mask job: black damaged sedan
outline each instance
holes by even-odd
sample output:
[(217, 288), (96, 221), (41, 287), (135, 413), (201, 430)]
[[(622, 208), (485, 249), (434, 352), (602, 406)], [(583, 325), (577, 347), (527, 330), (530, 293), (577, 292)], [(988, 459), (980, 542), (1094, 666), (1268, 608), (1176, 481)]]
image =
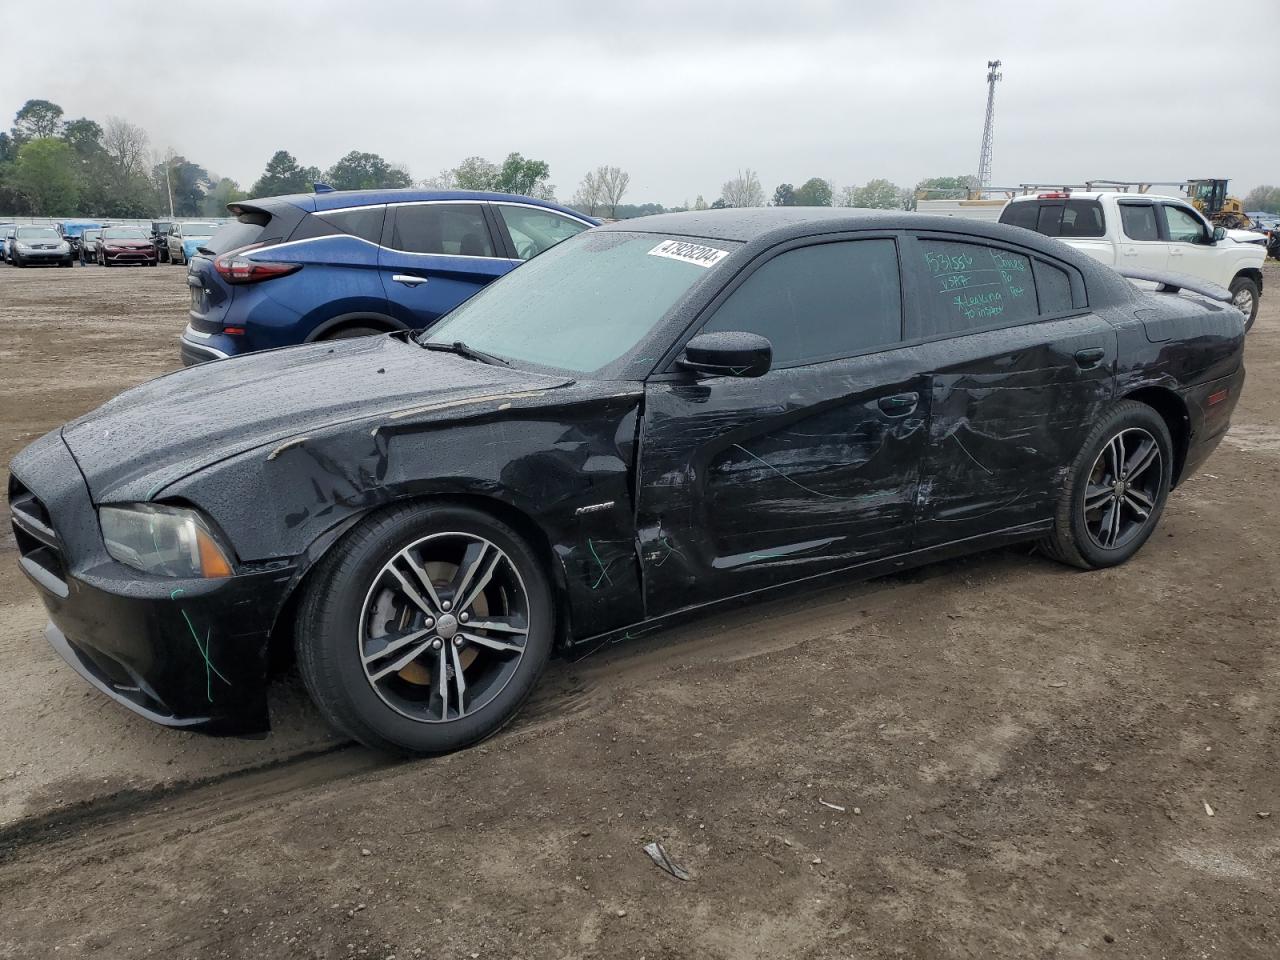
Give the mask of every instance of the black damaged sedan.
[(375, 748), (424, 754), (459, 748), (493, 733), (517, 712), (553, 651), (630, 636), (716, 604), (837, 575), (867, 576), (1012, 541), (1038, 541), (1054, 558), (1088, 569), (1127, 561), (1153, 533), (1171, 488), (1203, 462), (1224, 434), (1243, 382), (1243, 318), (1216, 290), (1145, 292), (1071, 248), (1019, 228), (908, 214), (782, 208), (664, 215), (597, 228), (554, 247), (456, 309), (430, 331), (291, 348), (202, 365), (141, 385), (29, 446), (13, 463), (9, 494), (20, 560), (49, 610), (48, 640), (88, 682), (127, 707), (166, 725), (238, 734), (265, 731), (268, 664), (293, 650), (309, 692), (334, 727)]

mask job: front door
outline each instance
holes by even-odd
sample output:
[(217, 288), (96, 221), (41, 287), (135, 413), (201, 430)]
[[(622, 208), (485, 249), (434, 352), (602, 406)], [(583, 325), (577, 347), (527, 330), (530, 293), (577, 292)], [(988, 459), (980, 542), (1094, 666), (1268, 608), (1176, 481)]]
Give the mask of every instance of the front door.
[(744, 330), (768, 337), (774, 348), (774, 367), (761, 378), (698, 378), (681, 372), (659, 377), (647, 383), (641, 441), (637, 522), (647, 614), (652, 616), (903, 551), (909, 547), (919, 461), (927, 431), (929, 400), (926, 375), (915, 352), (901, 347), (902, 303), (896, 239), (884, 237), (795, 246), (779, 252), (731, 289), (700, 331)]
[(424, 329), (498, 277), (508, 272), (519, 262), (500, 256), (482, 203), (425, 202), (389, 205), (378, 259), (383, 288), (391, 314), (408, 327)]
[(1168, 269), (1172, 272), (1186, 274), (1227, 286), (1231, 279), (1231, 267), (1225, 265), (1224, 260), (1231, 255), (1227, 248), (1213, 243), (1211, 227), (1190, 208), (1177, 204), (1163, 203), (1159, 208), (1168, 244)]

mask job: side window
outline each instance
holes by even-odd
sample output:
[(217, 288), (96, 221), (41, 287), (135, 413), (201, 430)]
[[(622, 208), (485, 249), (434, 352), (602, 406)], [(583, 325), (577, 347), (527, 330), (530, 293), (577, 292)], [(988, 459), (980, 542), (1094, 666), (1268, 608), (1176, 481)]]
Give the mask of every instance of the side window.
[(1006, 205), (1001, 214), (999, 221), (1004, 224), (1022, 227), (1026, 229), (1036, 230), (1041, 204), (1034, 201), (1025, 201), (1023, 202), (1011, 202)]
[(1030, 259), (1023, 255), (981, 244), (919, 238), (913, 246), (926, 283), (920, 315), (909, 317), (907, 335), (909, 339), (952, 334), (1035, 319), (1038, 315), (1035, 286)]
[(817, 244), (790, 250), (770, 259), (753, 273), (728, 297), (701, 331), (746, 331), (765, 336), (773, 345), (773, 367), (789, 367), (848, 356), (901, 341), (901, 295), (896, 243), (887, 238)]
[(1073, 301), (1070, 278), (1064, 270), (1036, 259), (1034, 266), (1034, 275), (1039, 305), (1039, 313), (1044, 314), (1051, 314), (1068, 311), (1073, 308)]
[(1125, 236), (1132, 240), (1139, 241), (1154, 241), (1159, 239), (1159, 234), (1156, 222), (1154, 205), (1147, 203), (1136, 204), (1132, 203), (1120, 203), (1120, 207), (1122, 228)]
[(491, 257), (495, 255), (487, 224), (480, 204), (428, 203), (424, 204), (401, 204), (393, 208), (394, 223), (390, 246), (397, 250), (412, 253)]
[(1201, 243), (1206, 239), (1206, 232), (1202, 222), (1187, 209), (1172, 204), (1162, 204), (1160, 208), (1165, 220), (1168, 239), (1173, 242)]
[(375, 243), (380, 243), (386, 206), (373, 206), (331, 213), (323, 212), (316, 214), (317, 218), (333, 226), (337, 232)]
[(1084, 200), (1068, 200), (1065, 206), (1058, 235), (1062, 237), (1093, 238), (1103, 237), (1105, 233), (1104, 219), (1101, 204), (1096, 201)]
[(495, 204), (494, 208), (498, 213), (509, 233), (518, 257), (522, 260), (527, 260), (560, 242), (588, 229), (588, 225), (547, 210), (507, 204)]

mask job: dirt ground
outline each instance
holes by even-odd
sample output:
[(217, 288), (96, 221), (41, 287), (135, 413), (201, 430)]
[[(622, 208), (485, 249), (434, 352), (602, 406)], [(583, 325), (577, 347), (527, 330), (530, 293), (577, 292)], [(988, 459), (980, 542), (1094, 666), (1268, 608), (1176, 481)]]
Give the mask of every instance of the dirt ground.
[[(93, 693), (42, 641), (40, 604), (17, 568), (11, 535), (0, 539), (0, 957), (329, 958), (688, 958), (1273, 958), (1280, 955), (1280, 591), (1280, 400), (1280, 270), (1269, 264), (1263, 311), (1248, 343), (1249, 380), (1230, 436), (1204, 469), (1175, 492), (1156, 537), (1123, 569), (1081, 574), (1016, 548), (741, 610), (553, 666), (519, 721), (483, 747), (440, 759), (393, 764), (331, 738), (293, 680), (274, 691), (275, 734), (262, 741), (218, 741), (156, 729)], [(181, 269), (0, 270), (0, 462), (38, 435), (132, 384), (174, 367), (186, 293)], [(656, 839), (692, 876), (684, 883), (657, 869), (641, 848)]]

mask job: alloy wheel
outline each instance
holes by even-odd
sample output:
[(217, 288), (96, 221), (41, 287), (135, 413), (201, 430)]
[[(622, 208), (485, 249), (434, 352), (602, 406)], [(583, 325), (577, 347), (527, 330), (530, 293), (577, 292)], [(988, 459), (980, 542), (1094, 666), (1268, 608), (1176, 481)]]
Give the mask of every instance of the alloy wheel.
[(1096, 459), (1089, 475), (1083, 506), (1085, 526), (1092, 541), (1101, 548), (1111, 550), (1122, 548), (1139, 535), (1150, 522), (1158, 504), (1164, 473), (1160, 447), (1154, 436), (1144, 428), (1133, 427), (1120, 431), (1107, 443)]
[(1235, 292), (1232, 303), (1247, 319), (1252, 315), (1254, 300), (1252, 291), (1246, 287)]
[(367, 594), (360, 614), (358, 653), (368, 682), (383, 703), (409, 719), (429, 723), (451, 722), (484, 708), (510, 682), (522, 657), (529, 632), (530, 599), (517, 568), (505, 552), (490, 541), (475, 534), (453, 532), (430, 535), (402, 549), (381, 567)]

